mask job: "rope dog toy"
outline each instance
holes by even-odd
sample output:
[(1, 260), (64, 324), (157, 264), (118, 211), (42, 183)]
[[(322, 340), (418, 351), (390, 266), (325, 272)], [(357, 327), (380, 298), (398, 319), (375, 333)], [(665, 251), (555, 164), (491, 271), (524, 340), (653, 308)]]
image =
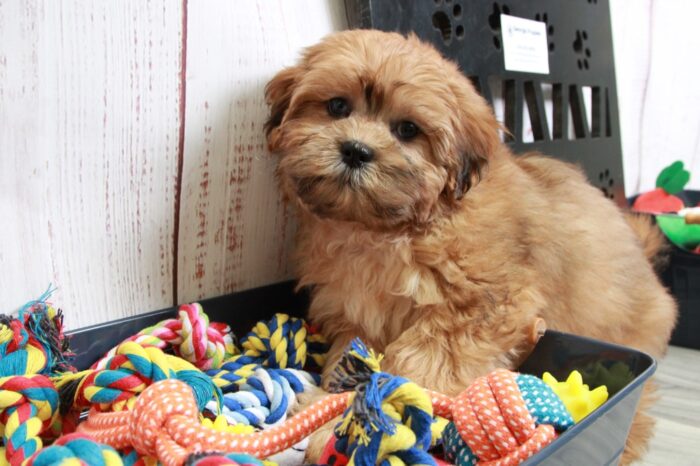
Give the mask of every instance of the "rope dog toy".
[[(215, 381), (216, 385), (225, 393), (236, 390), (241, 386), (245, 385), (247, 380), (260, 366), (279, 369), (295, 369), (299, 370), (307, 366), (311, 369), (320, 369), (324, 363), (327, 346), (323, 337), (304, 323), (302, 319), (293, 318), (283, 314), (277, 314), (267, 322), (259, 322), (241, 341), (242, 352), (228, 358), (221, 367), (207, 372)], [(318, 382), (318, 376), (314, 378)]]
[(144, 347), (134, 342), (127, 341), (116, 348), (115, 354), (101, 365), (105, 369), (91, 369), (75, 374), (61, 375), (54, 380), (61, 393), (61, 399), (73, 401), (68, 405), (75, 409), (80, 409), (98, 405), (100, 410), (126, 410), (132, 407), (138, 395), (154, 382), (169, 379), (177, 379), (185, 382), (193, 389), (197, 406), (203, 409), (206, 403), (213, 398), (218, 402), (221, 398), (221, 392), (210, 379), (188, 362), (180, 358), (167, 354), (155, 347)]
[[(246, 378), (245, 384), (241, 385), (236, 392), (225, 393), (222, 400), (222, 413), (231, 424), (248, 424), (260, 428), (264, 428), (278, 424), (286, 419), (289, 412), (296, 404), (296, 396), (313, 386), (317, 386), (316, 379), (306, 372), (292, 369), (269, 369), (258, 367), (251, 376)], [(212, 412), (216, 412), (216, 406), (214, 402), (209, 402), (206, 407)]]
[[(380, 371), (380, 359), (359, 340), (353, 341), (334, 372), (333, 393), (288, 419), (289, 410), (296, 404), (296, 396), (318, 382), (318, 378), (302, 369), (323, 363), (324, 342), (303, 321), (279, 314), (259, 324), (236, 347), (226, 325), (211, 324), (199, 305), (185, 305), (179, 309), (179, 318), (161, 322), (116, 346), (89, 371), (57, 374), (70, 368), (58, 316), (25, 311), (17, 321), (0, 319), (0, 417), (11, 466), (101, 464), (112, 466), (270, 464), (262, 458), (296, 465), (305, 448), (301, 445), (307, 436), (335, 417), (343, 415), (336, 429), (335, 449), (351, 465), (441, 464), (427, 452), (441, 435), (445, 452), (457, 464), (516, 464), (532, 455), (574, 422), (561, 401), (541, 379), (501, 370), (477, 380), (455, 399), (423, 389), (408, 380)], [(89, 408), (88, 419), (77, 427), (78, 435), (66, 436), (42, 451), (39, 437), (57, 418), (59, 395), (62, 415), (68, 411), (75, 420), (82, 409)], [(11, 385), (36, 375), (44, 378), (49, 385), (22, 391)], [(212, 338), (202, 347), (203, 336), (219, 328), (224, 329), (230, 344)], [(549, 381), (569, 390), (570, 399), (578, 403), (581, 391), (569, 382)], [(30, 375), (10, 377), (7, 387), (2, 386), (5, 366)], [(52, 400), (38, 402), (28, 399), (45, 389)], [(270, 456), (297, 445), (295, 457)], [(201, 419), (204, 407), (218, 416), (214, 421)], [(436, 421), (438, 415), (453, 421), (443, 430), (446, 420)], [(17, 391), (5, 399), (5, 388)], [(163, 349), (178, 353), (179, 357), (164, 353)]]
[(232, 451), (251, 454), (259, 458), (264, 458), (290, 447), (309, 435), (324, 424), (342, 413), (350, 397), (350, 393), (334, 394), (315, 403), (286, 422), (270, 429), (248, 434), (235, 434), (227, 432), (220, 432), (202, 425), (199, 420), (199, 410), (188, 385), (181, 381), (169, 379), (155, 383), (143, 391), (136, 401), (131, 411), (103, 412), (91, 409), (86, 421), (78, 425), (78, 431), (89, 435), (101, 443), (106, 443), (117, 449), (133, 446), (140, 454), (158, 457), (165, 466), (181, 466), (190, 454), (210, 451)]
[(53, 445), (38, 452), (26, 463), (26, 466), (124, 466), (121, 456), (112, 448), (108, 446), (96, 443), (90, 438), (84, 435), (74, 433), (62, 437), (56, 440)]
[[(237, 390), (224, 399), (216, 395), (206, 406), (217, 414), (224, 400), (223, 414), (236, 423), (245, 423), (264, 428), (284, 421), (290, 409), (295, 403), (296, 394), (317, 383), (318, 378), (298, 369), (281, 369), (263, 368), (261, 364), (301, 367), (307, 361), (322, 361), (320, 351), (325, 351), (325, 345), (319, 335), (308, 332), (302, 321), (278, 314), (268, 324), (260, 323), (243, 342), (244, 353), (231, 357), (224, 367), (229, 370), (232, 366), (245, 369), (246, 373), (241, 377), (236, 374), (232, 383), (224, 378), (230, 373), (223, 368), (209, 372), (219, 375), (216, 379), (226, 390)], [(78, 409), (98, 404), (101, 411), (130, 409), (136, 400), (136, 396), (155, 381), (170, 378), (184, 379), (182, 374), (201, 375), (179, 358), (163, 354), (156, 346), (141, 346), (153, 344), (153, 340), (144, 339), (151, 333), (152, 328), (139, 334), (139, 338), (131, 338), (112, 350), (90, 370), (57, 379), (63, 398), (72, 400), (73, 407)], [(207, 386), (206, 395), (198, 397), (199, 407), (205, 398), (211, 398), (212, 390)], [(196, 385), (190, 380), (186, 380), (196, 391)], [(293, 340), (297, 343), (285, 344), (286, 340)]]
[(12, 466), (19, 466), (34, 453), (42, 448), (43, 443), (39, 436), (49, 428), (58, 411), (59, 398), (56, 389), (48, 376), (56, 370), (66, 370), (70, 368), (67, 359), (70, 355), (63, 334), (61, 312), (46, 304), (45, 300), (51, 292), (50, 288), (39, 300), (29, 302), (20, 310), (18, 319), (0, 314), (0, 430), (2, 434), (4, 447), (1, 453), (2, 458)]
[(336, 450), (349, 458), (349, 466), (375, 464), (434, 464), (434, 459), (427, 451), (431, 445), (433, 417), (433, 408), (429, 395), (415, 383), (380, 371), (380, 359), (357, 338), (351, 343), (350, 350), (337, 366), (330, 390), (356, 389), (351, 402), (336, 430), (337, 435)]
[[(174, 353), (193, 364), (199, 369), (204, 370), (220, 367), (224, 360), (238, 353), (229, 325), (216, 322), (210, 323), (208, 317), (199, 303), (181, 305), (178, 310), (178, 318), (168, 319), (161, 322), (140, 332), (124, 341), (132, 341), (144, 346), (154, 346), (162, 350), (169, 347), (173, 349)], [(92, 367), (100, 370), (104, 366), (104, 362), (116, 354), (116, 346)]]
[(446, 459), (459, 466), (472, 465), (506, 466), (518, 464), (533, 455), (556, 438), (556, 431), (562, 431), (573, 425), (574, 421), (561, 400), (544, 381), (534, 376), (515, 373), (501, 368), (476, 380), (455, 399), (452, 408), (453, 423), (448, 426), (443, 435)]
[(325, 361), (325, 354), (327, 350), (325, 340), (301, 319), (278, 313), (273, 318), (266, 322), (260, 322), (241, 340), (242, 354), (265, 366), (281, 368), (288, 368), (301, 369), (305, 367), (316, 369), (321, 369)]
[[(108, 444), (117, 449), (133, 446), (140, 454), (159, 458), (165, 466), (179, 466), (192, 454), (208, 451), (234, 451), (253, 455), (262, 459), (288, 448), (306, 437), (327, 422), (343, 413), (351, 400), (364, 396), (348, 392), (332, 394), (312, 405), (281, 424), (263, 431), (246, 434), (236, 434), (228, 432), (220, 432), (202, 425), (199, 421), (198, 410), (190, 388), (181, 381), (169, 379), (157, 382), (145, 389), (137, 399), (131, 411), (101, 412), (94, 408), (90, 411), (86, 421), (78, 426), (78, 431), (90, 435), (99, 442)], [(429, 396), (422, 395), (421, 406), (433, 405), (433, 410), (442, 415), (449, 415), (450, 398), (431, 391)], [(342, 388), (354, 386), (352, 377), (362, 388), (367, 374), (355, 377), (351, 371), (346, 371), (347, 380)], [(350, 358), (356, 360), (355, 355), (351, 350)], [(361, 390), (358, 393), (374, 393)], [(379, 367), (369, 362), (372, 368)], [(394, 382), (398, 386), (406, 383)], [(349, 362), (346, 367), (356, 363)]]

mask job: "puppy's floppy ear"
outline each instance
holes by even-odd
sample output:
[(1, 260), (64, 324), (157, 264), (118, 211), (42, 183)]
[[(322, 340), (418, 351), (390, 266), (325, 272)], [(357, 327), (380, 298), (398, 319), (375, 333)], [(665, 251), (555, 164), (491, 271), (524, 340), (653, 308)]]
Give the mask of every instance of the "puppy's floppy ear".
[(450, 168), (451, 173), (448, 179), (447, 190), (454, 201), (460, 200), (466, 193), (470, 189), (480, 181), (488, 167), (488, 161), (501, 144), (498, 130), (500, 126), (487, 102), (479, 95), (467, 79), (463, 78), (454, 83), (451, 87), (456, 98), (454, 129), (455, 148), (453, 150), (453, 163)]
[(454, 188), (452, 192), (453, 200), (458, 201), (475, 185), (480, 181), (487, 166), (487, 159), (482, 157), (472, 155), (468, 152), (461, 153), (461, 165), (458, 170), (454, 179)]
[(271, 150), (275, 149), (277, 145), (277, 130), (280, 125), (289, 106), (293, 91), (303, 71), (298, 66), (292, 66), (284, 69), (275, 75), (268, 83), (265, 88), (265, 100), (270, 109), (270, 115), (264, 126), (265, 133)]

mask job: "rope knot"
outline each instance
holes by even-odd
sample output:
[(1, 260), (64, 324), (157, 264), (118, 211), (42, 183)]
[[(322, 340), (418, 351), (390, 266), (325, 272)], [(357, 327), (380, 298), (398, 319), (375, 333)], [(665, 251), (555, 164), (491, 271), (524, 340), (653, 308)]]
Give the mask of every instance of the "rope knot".
[(477, 464), (484, 465), (516, 465), (530, 457), (557, 437), (556, 430), (563, 430), (573, 424), (573, 420), (560, 400), (543, 381), (533, 376), (518, 374), (504, 369), (500, 369), (477, 379), (455, 399), (452, 411), (454, 424), (447, 427), (443, 436), (447, 460), (460, 466)]
[(307, 365), (311, 366), (322, 367), (325, 353), (327, 349), (323, 338), (317, 334), (309, 334), (310, 329), (302, 319), (294, 318), (287, 315), (278, 313), (273, 318), (266, 322), (259, 322), (244, 338), (241, 342), (244, 355), (259, 361), (266, 366), (278, 368), (288, 368), (301, 369)]
[(97, 443), (92, 439), (86, 435), (74, 433), (63, 436), (56, 440), (53, 445), (42, 450), (33, 455), (25, 466), (51, 466), (59, 464), (81, 464), (111, 466), (123, 466), (123, 462), (120, 456), (112, 447)]
[[(230, 327), (222, 323), (210, 323), (208, 317), (199, 303), (181, 305), (178, 310), (178, 317), (164, 320), (151, 327), (146, 328), (126, 340), (147, 347), (151, 346), (164, 350), (171, 346), (173, 353), (203, 370), (219, 368), (224, 361), (238, 353)], [(116, 354), (118, 346), (110, 350), (106, 355), (93, 365), (93, 368), (100, 369), (104, 368), (106, 362)]]
[(180, 305), (178, 312), (179, 319), (173, 319), (164, 323), (164, 327), (177, 335), (169, 341), (174, 347), (176, 353), (202, 370), (220, 367), (223, 361), (236, 353), (233, 338), (229, 326), (222, 323), (210, 323), (208, 317), (199, 303)]
[[(176, 380), (165, 380), (154, 384), (143, 391), (134, 404), (130, 414), (129, 429), (131, 436), (131, 443), (140, 454), (156, 457), (158, 456), (157, 448), (159, 439), (170, 437), (166, 431), (168, 421), (178, 416), (198, 422), (199, 409), (195, 400), (191, 389), (186, 383)], [(188, 439), (177, 439), (184, 443), (190, 443), (194, 445), (203, 438), (192, 438)]]
[(77, 374), (69, 374), (57, 380), (57, 384), (61, 390), (63, 399), (74, 399), (74, 407), (97, 405), (104, 411), (110, 410), (115, 411), (131, 409), (137, 396), (153, 383), (170, 379), (177, 379), (187, 383), (194, 393), (198, 407), (203, 408), (206, 403), (213, 398), (217, 404), (220, 403), (221, 393), (212, 380), (188, 362), (180, 358), (166, 354), (160, 349), (150, 346), (144, 347), (135, 342), (127, 341), (117, 347), (114, 355), (100, 364), (103, 369), (93, 369)]
[(104, 410), (110, 407), (117, 410), (126, 409), (136, 395), (142, 392), (151, 383), (175, 377), (175, 373), (168, 362), (166, 355), (160, 349), (153, 347), (145, 347), (133, 342), (125, 342), (118, 346), (115, 355), (104, 362), (104, 369), (96, 371), (88, 376), (83, 384), (85, 401), (90, 404), (100, 404)]
[(429, 395), (417, 385), (403, 378), (380, 372), (381, 355), (376, 355), (357, 338), (352, 343), (338, 365), (331, 386), (332, 391), (355, 390), (348, 407), (336, 429), (337, 438), (336, 449), (350, 458), (351, 463), (358, 464), (400, 464), (435, 464), (434, 460), (427, 452), (432, 439), (433, 409)]
[(51, 290), (49, 290), (37, 300), (31, 301), (19, 310), (19, 319), (0, 314), (0, 430), (4, 447), (2, 455), (11, 466), (18, 466), (43, 446), (39, 435), (49, 427), (58, 411), (59, 397), (55, 386), (47, 376), (57, 370), (67, 368), (66, 358), (70, 356), (62, 330), (62, 320), (60, 312), (49, 306), (45, 301)]

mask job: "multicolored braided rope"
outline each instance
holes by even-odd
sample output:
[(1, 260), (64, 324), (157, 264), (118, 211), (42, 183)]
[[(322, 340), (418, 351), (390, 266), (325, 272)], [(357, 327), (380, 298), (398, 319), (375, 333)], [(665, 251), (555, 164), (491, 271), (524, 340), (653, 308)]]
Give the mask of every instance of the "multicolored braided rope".
[[(181, 305), (178, 310), (178, 317), (162, 321), (155, 325), (144, 329), (126, 340), (138, 343), (142, 346), (153, 346), (161, 349), (172, 348), (174, 353), (193, 364), (201, 370), (206, 370), (220, 367), (224, 360), (238, 353), (230, 327), (225, 324), (216, 322), (210, 323), (208, 317), (199, 303)], [(99, 361), (92, 368), (103, 369), (105, 361), (113, 356), (116, 351), (116, 347), (111, 350)]]
[(402, 377), (394, 376), (379, 370), (380, 359), (358, 339), (352, 342), (348, 352), (338, 365), (331, 386), (332, 390), (346, 390), (354, 386), (355, 393), (336, 430), (337, 440), (335, 449), (349, 459), (348, 465), (393, 465), (435, 464), (435, 459), (427, 452), (432, 443), (433, 408), (430, 397), (424, 389)]
[(266, 322), (260, 322), (241, 340), (242, 354), (246, 362), (253, 361), (267, 367), (300, 369), (304, 368), (320, 370), (323, 366), (327, 349), (324, 338), (306, 324), (303, 319), (294, 318), (287, 315), (278, 313)]
[[(297, 395), (318, 384), (317, 378), (304, 371), (292, 369), (269, 369), (261, 367), (257, 367), (250, 376), (245, 378), (245, 383), (236, 386), (237, 391), (224, 392), (222, 413), (231, 424), (244, 424), (262, 428), (273, 426), (285, 421), (290, 411), (296, 404)], [(216, 412), (214, 403), (210, 402), (206, 407), (213, 412)]]
[(124, 466), (121, 456), (112, 448), (106, 445), (96, 443), (94, 440), (85, 435), (74, 433), (62, 437), (56, 440), (53, 445), (43, 449), (32, 456), (23, 466)]
[(233, 424), (248, 424), (260, 428), (266, 428), (283, 422), (296, 403), (296, 396), (312, 386), (317, 386), (321, 378), (316, 374), (302, 370), (304, 366), (314, 368), (319, 364), (323, 364), (327, 347), (323, 338), (306, 325), (302, 319), (293, 318), (283, 314), (277, 314), (267, 322), (260, 322), (241, 342), (242, 352), (230, 358), (218, 369), (207, 372), (224, 394), (222, 414)]
[(217, 431), (203, 426), (199, 419), (199, 411), (189, 385), (177, 380), (163, 380), (148, 387), (138, 398), (131, 411), (113, 412), (100, 412), (93, 408), (85, 421), (78, 426), (78, 431), (90, 435), (99, 442), (108, 444), (117, 449), (133, 447), (141, 454), (157, 457), (165, 466), (181, 466), (190, 454), (213, 451), (236, 452), (251, 454), (259, 458), (266, 458), (290, 447), (309, 435), (343, 411), (349, 398), (349, 393), (332, 395), (314, 404), (284, 423), (267, 430), (246, 434), (237, 434)]
[(0, 430), (2, 434), (4, 448), (0, 452), (1, 461), (12, 466), (22, 465), (32, 454), (41, 449), (43, 444), (40, 435), (50, 426), (58, 411), (59, 397), (55, 387), (48, 376), (58, 370), (64, 370), (70, 367), (66, 360), (69, 356), (63, 334), (61, 312), (44, 302), (50, 291), (46, 292), (39, 300), (29, 302), (19, 311), (19, 319), (0, 315)]
[[(181, 466), (191, 454), (212, 451), (234, 451), (253, 455), (259, 458), (267, 458), (294, 445), (333, 418), (343, 413), (353, 400), (364, 399), (369, 393), (370, 399), (376, 391), (362, 389), (354, 394), (350, 392), (332, 394), (307, 408), (285, 422), (263, 431), (243, 434), (217, 431), (201, 424), (191, 388), (177, 380), (170, 379), (155, 383), (142, 392), (131, 411), (113, 412), (101, 412), (93, 408), (84, 423), (79, 425), (78, 430), (118, 449), (132, 447), (141, 454), (158, 457), (165, 466)], [(387, 384), (398, 389), (392, 391), (397, 399), (407, 395), (411, 400), (417, 397), (420, 408), (412, 409), (413, 401), (406, 401), (402, 408), (395, 408), (387, 417), (375, 416), (384, 423), (399, 409), (418, 419), (417, 424), (407, 421), (419, 433), (416, 437), (422, 448), (427, 434), (429, 444), (430, 433), (425, 433), (425, 416), (431, 403), (436, 414), (448, 414), (451, 400), (443, 395), (435, 393), (421, 395), (411, 389), (401, 392), (402, 381), (392, 383), (388, 379), (374, 385), (378, 388)], [(371, 421), (358, 424), (368, 430), (367, 437), (371, 439), (386, 434)], [(352, 405), (357, 416), (362, 416), (355, 406), (374, 407), (373, 402), (369, 399)], [(421, 455), (410, 448), (399, 447), (408, 451), (404, 457), (408, 459)], [(353, 374), (346, 370), (344, 387), (350, 388)], [(361, 383), (367, 376), (357, 376), (356, 380)], [(366, 438), (358, 432), (354, 432), (355, 438)], [(395, 406), (390, 403), (381, 407)], [(374, 368), (373, 363), (364, 363)]]
[(63, 400), (72, 400), (66, 404), (77, 410), (93, 406), (103, 411), (117, 411), (131, 409), (137, 396), (153, 383), (169, 379), (176, 379), (184, 382), (193, 390), (198, 408), (203, 409), (206, 403), (213, 399), (218, 403), (221, 399), (221, 392), (208, 377), (188, 362), (178, 357), (166, 354), (161, 350), (152, 346), (144, 347), (134, 342), (128, 341), (118, 346), (113, 355), (101, 364), (102, 369), (91, 369), (74, 374), (69, 374), (56, 377), (55, 382), (61, 393)]

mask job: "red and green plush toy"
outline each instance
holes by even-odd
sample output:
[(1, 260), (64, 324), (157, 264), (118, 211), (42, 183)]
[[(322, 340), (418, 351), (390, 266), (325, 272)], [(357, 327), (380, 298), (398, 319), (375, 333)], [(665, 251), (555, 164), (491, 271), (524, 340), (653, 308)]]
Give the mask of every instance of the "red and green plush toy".
[(681, 198), (675, 195), (682, 191), (690, 178), (690, 173), (684, 169), (683, 162), (677, 161), (662, 170), (656, 181), (656, 189), (639, 195), (633, 205), (633, 210), (655, 215), (658, 226), (672, 243), (681, 248), (700, 254), (700, 207), (686, 206)]
[(683, 200), (674, 195), (683, 190), (690, 178), (690, 173), (684, 167), (682, 161), (677, 161), (662, 170), (656, 180), (656, 189), (639, 195), (633, 205), (633, 209), (640, 212), (655, 214), (662, 213), (677, 212), (685, 207)]

